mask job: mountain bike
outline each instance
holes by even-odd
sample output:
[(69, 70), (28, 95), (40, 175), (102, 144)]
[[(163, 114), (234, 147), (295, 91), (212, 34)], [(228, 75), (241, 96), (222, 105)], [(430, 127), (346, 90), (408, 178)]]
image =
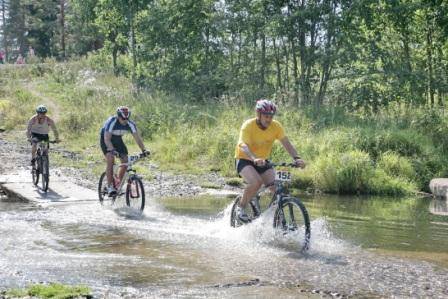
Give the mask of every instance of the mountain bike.
[[(273, 221), (273, 228), (282, 235), (289, 235), (294, 241), (298, 240), (299, 247), (302, 252), (308, 250), (310, 241), (311, 233), (310, 222), (309, 215), (304, 204), (297, 198), (290, 195), (286, 186), (291, 180), (291, 174), (287, 169), (276, 170), (274, 185), (275, 184), (275, 191), (266, 210), (275, 206)], [(254, 198), (250, 200), (245, 209), (246, 212), (249, 217), (249, 223), (262, 215), (259, 206), (259, 202), (263, 189), (262, 187)], [(232, 206), (231, 213), (230, 223), (232, 227), (238, 227), (246, 223), (242, 222), (237, 216), (235, 211), (237, 204), (241, 201), (241, 196), (237, 196)], [(296, 167), (296, 164), (283, 162), (279, 163), (274, 163), (268, 162), (266, 166), (279, 167)]]
[[(103, 204), (106, 197), (111, 199), (112, 203), (115, 203), (116, 199), (124, 195), (127, 206), (137, 210), (143, 211), (145, 206), (145, 193), (141, 177), (137, 174), (135, 169), (133, 169), (133, 165), (138, 161), (144, 157), (146, 157), (146, 154), (140, 154), (136, 155), (132, 155), (128, 156), (128, 162), (119, 164), (119, 165), (114, 164), (113, 177), (113, 182), (114, 186), (117, 191), (113, 196), (109, 196), (107, 192), (107, 184), (108, 186), (106, 171), (101, 174), (98, 186), (99, 203)], [(119, 169), (123, 167), (127, 168), (125, 174), (121, 181), (118, 178)]]
[(37, 149), (34, 163), (32, 167), (32, 176), (33, 184), (37, 186), (39, 182), (39, 178), (41, 177), (41, 189), (46, 193), (48, 189), (50, 174), (49, 173), (49, 159), (48, 152), (50, 143), (56, 143), (56, 141), (50, 141), (34, 139), (31, 141), (37, 144)]

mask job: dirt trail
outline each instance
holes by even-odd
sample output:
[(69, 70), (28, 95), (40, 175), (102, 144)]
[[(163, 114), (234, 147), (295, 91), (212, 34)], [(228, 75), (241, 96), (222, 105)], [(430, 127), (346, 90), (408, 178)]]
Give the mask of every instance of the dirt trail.
[(24, 83), (24, 88), (28, 90), (33, 96), (39, 99), (40, 99), (40, 103), (44, 105), (48, 108), (49, 112), (49, 116), (56, 122), (60, 121), (59, 120), (59, 117), (61, 114), (59, 105), (56, 105), (57, 101), (51, 97), (47, 95), (42, 94), (39, 90), (36, 89), (36, 82), (34, 81), (30, 81), (25, 84)]
[[(242, 191), (238, 188), (232, 187), (225, 184), (225, 179), (214, 173), (210, 173), (202, 175), (179, 175), (159, 170), (157, 165), (149, 159), (147, 162), (143, 162), (143, 166), (149, 168), (154, 175), (153, 180), (144, 180), (146, 193), (150, 197), (189, 197), (204, 194), (209, 194), (219, 196), (233, 196)], [(23, 139), (12, 140), (12, 136), (24, 136), (24, 132), (17, 132), (13, 134), (0, 133), (0, 174), (15, 173), (25, 170), (30, 170), (29, 161), (30, 151), (28, 143)], [(73, 179), (74, 183), (96, 191), (98, 178), (90, 169), (86, 168), (77, 169), (68, 167), (59, 167), (51, 163), (50, 174), (60, 174)], [(54, 145), (51, 151), (57, 151), (63, 154), (66, 159), (77, 159), (77, 154), (69, 151), (63, 148), (63, 144)], [(200, 187), (205, 184), (208, 185), (220, 186), (222, 189), (212, 189)]]

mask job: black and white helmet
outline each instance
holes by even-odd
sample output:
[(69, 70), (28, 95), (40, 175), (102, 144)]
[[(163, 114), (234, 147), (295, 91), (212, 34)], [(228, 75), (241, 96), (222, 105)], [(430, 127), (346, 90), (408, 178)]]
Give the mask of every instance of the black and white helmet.
[(117, 108), (117, 116), (118, 116), (126, 120), (130, 118), (131, 114), (131, 112), (129, 108), (125, 106), (121, 106)]
[(42, 105), (39, 105), (36, 109), (36, 113), (47, 113), (47, 109), (46, 106)]

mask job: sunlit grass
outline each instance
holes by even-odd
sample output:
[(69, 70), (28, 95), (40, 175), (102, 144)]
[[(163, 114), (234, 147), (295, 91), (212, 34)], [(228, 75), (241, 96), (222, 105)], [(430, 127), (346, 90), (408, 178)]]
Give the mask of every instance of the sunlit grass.
[(6, 298), (21, 298), (29, 296), (39, 298), (69, 299), (70, 298), (92, 298), (91, 291), (89, 287), (80, 285), (78, 286), (72, 286), (56, 283), (47, 284), (39, 284), (31, 285), (24, 289), (12, 289), (5, 292)]

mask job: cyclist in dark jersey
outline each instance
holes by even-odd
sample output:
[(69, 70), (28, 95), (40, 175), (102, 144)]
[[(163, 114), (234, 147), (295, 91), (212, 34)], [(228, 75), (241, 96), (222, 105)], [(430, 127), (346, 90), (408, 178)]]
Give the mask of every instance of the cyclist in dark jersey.
[[(105, 156), (107, 163), (106, 172), (108, 185), (107, 189), (109, 196), (115, 195), (116, 190), (113, 184), (113, 168), (115, 153), (118, 153), (121, 161), (121, 163), (127, 163), (128, 159), (128, 150), (122, 139), (123, 135), (129, 132), (132, 134), (137, 144), (145, 155), (149, 155), (149, 151), (146, 150), (141, 137), (134, 122), (129, 120), (131, 113), (130, 108), (123, 106), (117, 107), (117, 115), (109, 117), (104, 124), (100, 133), (100, 142), (101, 148)], [(119, 173), (119, 180), (123, 178), (126, 168), (120, 168)]]

